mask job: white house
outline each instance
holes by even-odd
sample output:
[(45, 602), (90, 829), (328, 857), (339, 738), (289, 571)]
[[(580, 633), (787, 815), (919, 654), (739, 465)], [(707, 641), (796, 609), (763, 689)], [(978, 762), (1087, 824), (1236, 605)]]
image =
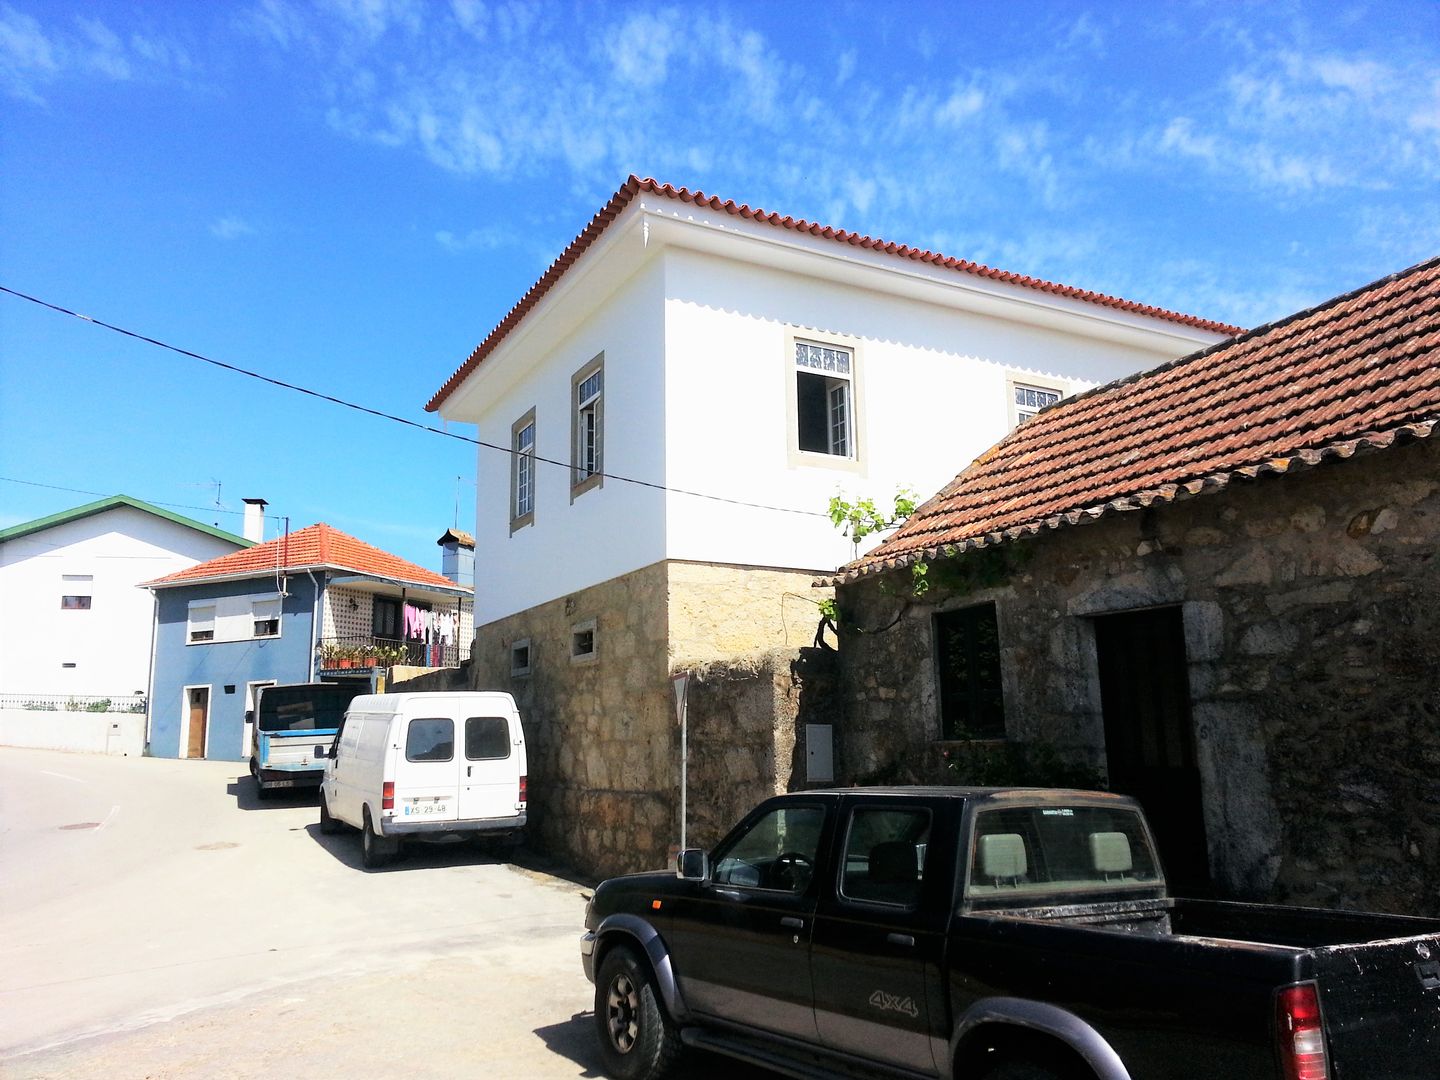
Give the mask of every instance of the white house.
[[(9, 617), (0, 631), (0, 700), (8, 713), (16, 709), (33, 713), (75, 702), (100, 709), (102, 699), (115, 707), (138, 700), (143, 735), (143, 699), (149, 688), (154, 600), (140, 583), (249, 546), (251, 541), (124, 495), (118, 495), (0, 531), (0, 594)], [(0, 736), (9, 741), (30, 741), (23, 715)]]
[(949, 479), (954, 460), (977, 456), (1034, 410), (1067, 395), (1151, 367), (1230, 336), (1236, 328), (934, 254), (631, 177), (431, 400), (427, 408), (479, 428), (477, 467), (475, 681), (512, 687), (539, 719), (532, 771), (554, 790), (566, 822), (541, 822), (547, 837), (584, 863), (595, 839), (574, 832), (578, 818), (614, 820), (617, 828), (673, 833), (675, 787), (666, 678), (673, 667), (810, 641), (816, 625), (812, 580), (852, 558), (853, 550), (824, 514), (834, 493), (888, 500), (900, 486), (932, 492)]

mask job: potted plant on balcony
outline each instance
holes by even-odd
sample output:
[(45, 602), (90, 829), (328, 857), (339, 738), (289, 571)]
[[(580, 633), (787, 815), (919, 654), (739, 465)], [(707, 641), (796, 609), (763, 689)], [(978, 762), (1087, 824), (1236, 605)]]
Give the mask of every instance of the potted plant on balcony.
[(337, 667), (339, 662), (341, 647), (334, 642), (322, 644), (320, 651), (320, 661), (322, 670), (331, 670)]

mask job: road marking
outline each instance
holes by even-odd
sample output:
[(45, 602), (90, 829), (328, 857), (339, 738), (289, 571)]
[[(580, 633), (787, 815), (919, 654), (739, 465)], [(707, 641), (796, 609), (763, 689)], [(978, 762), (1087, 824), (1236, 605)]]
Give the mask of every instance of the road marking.
[(66, 780), (77, 783), (85, 784), (89, 782), (82, 779), (59, 773), (46, 770), (39, 770), (41, 774)]
[(97, 833), (104, 830), (119, 811), (121, 807), (117, 804), (112, 806), (110, 812), (95, 830)]

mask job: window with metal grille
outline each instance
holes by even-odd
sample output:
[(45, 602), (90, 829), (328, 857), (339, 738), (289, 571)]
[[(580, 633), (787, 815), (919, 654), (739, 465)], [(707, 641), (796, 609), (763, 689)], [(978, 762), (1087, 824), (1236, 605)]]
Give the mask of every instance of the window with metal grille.
[(1042, 409), (1059, 401), (1062, 395), (1058, 390), (1022, 384), (1014, 382), (1013, 387), (1015, 422), (1017, 426), (1032, 418)]
[(941, 735), (943, 739), (1004, 738), (1005, 720), (1001, 676), (1000, 651), (995, 604), (983, 604), (935, 615), (934, 626), (941, 718)]
[(797, 445), (800, 451), (843, 457), (854, 457), (853, 414), (853, 354), (846, 348), (797, 341), (795, 345)]

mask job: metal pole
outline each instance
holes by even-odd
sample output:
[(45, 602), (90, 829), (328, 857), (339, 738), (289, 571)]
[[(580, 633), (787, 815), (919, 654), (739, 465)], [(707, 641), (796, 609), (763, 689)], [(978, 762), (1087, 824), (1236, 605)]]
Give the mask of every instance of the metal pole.
[(681, 782), (680, 793), (681, 797), (680, 816), (680, 846), (683, 851), (687, 846), (687, 835), (686, 831), (687, 815), (688, 742), (688, 702), (682, 699), (681, 708)]

